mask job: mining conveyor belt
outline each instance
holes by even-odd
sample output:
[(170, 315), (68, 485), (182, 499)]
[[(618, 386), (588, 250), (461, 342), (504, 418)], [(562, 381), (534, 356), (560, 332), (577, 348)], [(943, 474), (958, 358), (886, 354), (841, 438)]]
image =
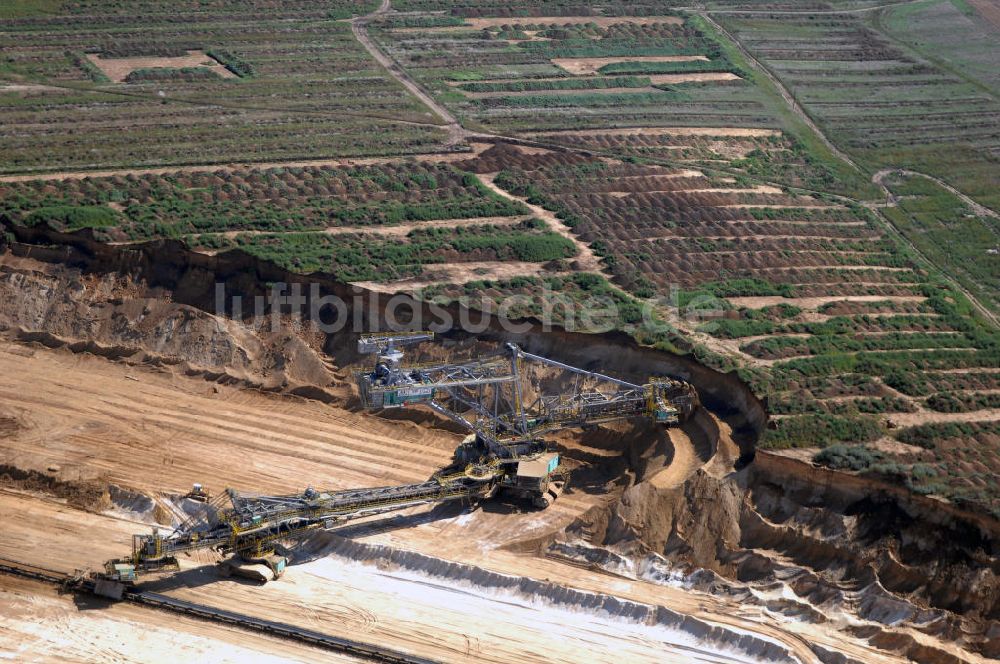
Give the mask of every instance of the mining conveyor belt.
[[(127, 588), (123, 594), (123, 600), (157, 609), (183, 614), (205, 620), (229, 625), (256, 632), (288, 639), (374, 661), (405, 664), (434, 664), (434, 660), (415, 656), (374, 645), (333, 636), (297, 626), (238, 613), (187, 601), (156, 593), (142, 591), (136, 588)], [(94, 593), (95, 581), (85, 577), (75, 577), (58, 571), (46, 569), (18, 561), (0, 558), (0, 572), (32, 579), (56, 585), (76, 592)]]

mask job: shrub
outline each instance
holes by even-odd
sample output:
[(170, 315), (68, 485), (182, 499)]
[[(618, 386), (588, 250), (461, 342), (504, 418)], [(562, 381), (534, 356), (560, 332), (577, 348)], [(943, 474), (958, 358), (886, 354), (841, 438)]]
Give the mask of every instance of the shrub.
[(66, 53), (75, 65), (82, 69), (87, 76), (95, 83), (110, 83), (111, 81), (104, 73), (103, 71), (87, 58), (85, 53), (77, 51), (67, 51)]
[(767, 430), (762, 439), (762, 446), (773, 448), (804, 447), (825, 447), (831, 443), (858, 442), (866, 442), (879, 438), (883, 432), (875, 420), (864, 416), (846, 417), (824, 414), (816, 414), (783, 418), (778, 421), (778, 428), (774, 430)]
[(71, 231), (83, 228), (104, 228), (113, 226), (118, 223), (118, 216), (112, 209), (102, 206), (53, 206), (39, 208), (28, 214), (25, 218), (24, 223), (30, 226), (46, 223), (58, 229)]
[(252, 65), (238, 56), (227, 50), (216, 48), (206, 49), (206, 54), (216, 60), (234, 74), (242, 78), (246, 78), (253, 77), (256, 72)]
[(855, 471), (864, 471), (885, 457), (881, 452), (857, 445), (850, 445), (836, 444), (822, 450), (812, 457), (814, 462), (837, 470), (849, 469)]

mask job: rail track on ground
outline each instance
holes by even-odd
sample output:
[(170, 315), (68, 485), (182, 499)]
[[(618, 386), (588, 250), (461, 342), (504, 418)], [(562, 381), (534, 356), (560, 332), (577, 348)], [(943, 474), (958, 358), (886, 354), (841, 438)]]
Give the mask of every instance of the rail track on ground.
[[(135, 588), (127, 587), (122, 595), (122, 600), (160, 610), (181, 614), (254, 632), (296, 641), (327, 650), (343, 653), (372, 661), (396, 664), (435, 664), (435, 660), (420, 657), (370, 644), (343, 638), (288, 624), (213, 607)], [(57, 586), (65, 591), (95, 595), (96, 580), (81, 573), (74, 575), (41, 567), (20, 561), (0, 558), (0, 573), (27, 578)]]

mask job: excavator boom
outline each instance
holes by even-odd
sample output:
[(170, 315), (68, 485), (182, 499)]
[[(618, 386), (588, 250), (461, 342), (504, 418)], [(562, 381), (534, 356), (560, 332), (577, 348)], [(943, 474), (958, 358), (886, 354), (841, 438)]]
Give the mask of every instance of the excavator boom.
[[(132, 556), (106, 562), (104, 580), (120, 583), (134, 582), (138, 574), (176, 568), (178, 555), (201, 549), (212, 549), (246, 561), (266, 564), (278, 578), (286, 562), (274, 552), (275, 543), (315, 529), (329, 528), (341, 522), (419, 505), (461, 499), (476, 501), (501, 491), (545, 507), (561, 490), (559, 454), (548, 450), (539, 437), (553, 430), (637, 417), (671, 425), (684, 421), (698, 405), (697, 392), (686, 382), (656, 377), (643, 386), (525, 352), (509, 343), (500, 355), (459, 363), (440, 363), (403, 367), (400, 347), (430, 340), (432, 332), (365, 335), (358, 342), (358, 351), (378, 355), (373, 369), (355, 374), (364, 405), (376, 409), (424, 405), (468, 428), (473, 434), (458, 448), (454, 465), (424, 483), (335, 491), (306, 490), (299, 494), (272, 496), (243, 494), (229, 488), (212, 503), (200, 484), (188, 496), (205, 507), (168, 534), (134, 535)], [(573, 386), (548, 395), (532, 370), (537, 367), (556, 368), (573, 378)]]

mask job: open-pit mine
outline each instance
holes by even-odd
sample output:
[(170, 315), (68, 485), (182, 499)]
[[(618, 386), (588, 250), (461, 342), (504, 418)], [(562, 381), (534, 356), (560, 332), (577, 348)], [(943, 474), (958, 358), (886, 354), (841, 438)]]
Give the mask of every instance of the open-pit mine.
[(14, 662), (339, 662), (971, 664), (1000, 661), (1000, 21), (989, 0), (715, 0), (695, 6), (658, 0), (612, 3), (505, 0), (6, 0), (0, 11), (0, 660)]
[[(491, 328), (474, 335), (353, 334), (307, 335), (295, 324), (264, 331), (213, 312), (216, 282), (250, 298), (268, 282), (299, 278), (240, 255), (204, 256), (168, 242), (125, 248), (37, 233), (11, 245), (2, 260), (2, 437), (3, 565), (4, 615), (3, 648), (39, 657), (88, 661), (181, 649), (203, 659), (217, 651), (237, 660), (250, 649), (278, 659), (535, 660), (627, 657), (631, 661), (977, 661), (996, 656), (996, 571), (989, 555), (990, 523), (885, 485), (754, 450), (767, 413), (737, 376), (717, 373), (688, 359), (637, 346), (626, 338), (532, 329), (515, 334)], [(364, 294), (359, 316), (377, 328), (381, 294)], [(322, 292), (347, 296), (354, 288), (328, 281)], [(514, 415), (532, 415), (526, 431)]]

